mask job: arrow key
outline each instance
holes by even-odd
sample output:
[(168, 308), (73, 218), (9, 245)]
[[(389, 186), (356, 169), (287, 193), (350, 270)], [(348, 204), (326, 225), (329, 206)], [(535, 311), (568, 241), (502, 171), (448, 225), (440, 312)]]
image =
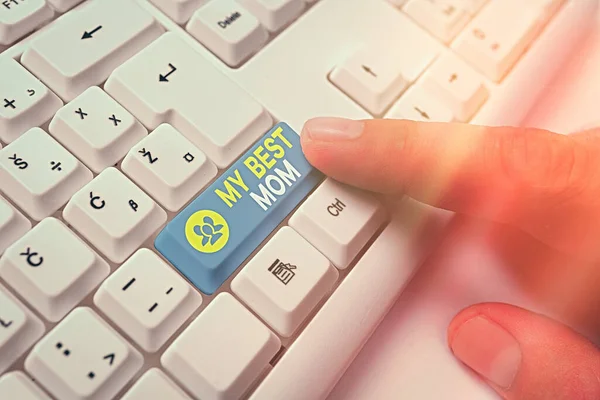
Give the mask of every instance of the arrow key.
[(45, 387), (55, 398), (66, 399), (82, 399), (95, 400), (113, 398), (136, 373), (141, 368), (143, 361), (142, 355), (93, 311), (88, 308), (77, 308), (66, 317), (35, 346), (25, 361), (25, 368), (28, 373)]
[(426, 122), (452, 122), (454, 118), (453, 114), (448, 107), (426, 91), (421, 86), (417, 85), (410, 88), (394, 105), (386, 115), (385, 118), (398, 119), (405, 119)]
[(54, 90), (63, 99), (70, 101), (89, 87), (101, 84), (108, 76), (110, 72), (159, 36), (164, 31), (154, 18), (133, 1), (113, 0), (105, 0), (93, 2), (87, 2), (57, 20), (46, 30), (35, 38), (22, 56), (22, 63), (31, 71)]
[(425, 35), (421, 38), (414, 38), (396, 43), (392, 47), (379, 44), (371, 44), (363, 47), (348, 58), (331, 72), (329, 77), (332, 83), (375, 116), (381, 116), (391, 104), (421, 73), (429, 64), (437, 54), (439, 47), (433, 40)]

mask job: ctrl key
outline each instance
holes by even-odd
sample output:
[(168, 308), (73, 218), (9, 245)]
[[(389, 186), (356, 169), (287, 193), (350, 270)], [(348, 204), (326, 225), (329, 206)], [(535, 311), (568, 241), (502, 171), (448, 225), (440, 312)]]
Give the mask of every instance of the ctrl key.
[(218, 295), (200, 315), (173, 343), (162, 356), (160, 363), (196, 397), (205, 400), (237, 399), (244, 395), (253, 383), (269, 365), (270, 360), (277, 354), (281, 345), (279, 338), (227, 292)]

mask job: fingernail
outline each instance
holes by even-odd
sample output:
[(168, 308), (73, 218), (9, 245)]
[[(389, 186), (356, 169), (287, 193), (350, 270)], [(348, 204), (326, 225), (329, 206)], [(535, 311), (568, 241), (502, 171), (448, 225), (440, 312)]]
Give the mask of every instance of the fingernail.
[(472, 369), (496, 385), (504, 389), (510, 389), (520, 368), (522, 355), (519, 344), (511, 334), (499, 325), (484, 317), (478, 316), (465, 322), (457, 328), (451, 341), (450, 346), (455, 356)]
[(317, 140), (346, 140), (358, 138), (362, 133), (364, 128), (364, 122), (360, 121), (340, 118), (334, 118), (327, 117), (323, 118), (315, 118), (308, 121), (304, 126), (303, 133), (312, 139)]

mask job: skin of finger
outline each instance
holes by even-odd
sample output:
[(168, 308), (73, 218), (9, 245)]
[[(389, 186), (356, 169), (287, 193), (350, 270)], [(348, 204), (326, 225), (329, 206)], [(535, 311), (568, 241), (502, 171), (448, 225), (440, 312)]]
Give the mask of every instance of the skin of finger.
[(514, 227), (498, 224), (491, 224), (488, 232), (482, 233), (491, 250), (502, 262), (503, 267), (510, 274), (512, 282), (545, 310), (551, 311), (554, 316), (583, 332), (588, 338), (596, 343), (600, 343), (600, 290), (600, 264), (576, 260), (571, 256), (546, 245), (530, 235)]
[(512, 385), (507, 391), (489, 383), (506, 400), (596, 400), (600, 398), (600, 351), (590, 342), (569, 328), (541, 315), (511, 305), (495, 303), (486, 303), (472, 306), (464, 310), (455, 317), (448, 329), (448, 341), (452, 344), (453, 337), (463, 323), (477, 316), (483, 316), (499, 325), (511, 334), (519, 343), (522, 354), (521, 365)]
[(579, 140), (541, 130), (508, 128), (491, 128), (457, 124), (418, 123), (400, 120), (366, 120), (364, 134), (354, 140), (334, 141), (314, 141), (307, 135), (303, 135), (302, 142), (305, 153), (312, 164), (337, 180), (375, 191), (390, 193), (404, 192), (420, 201), (449, 210), (511, 224), (524, 229), (546, 243), (572, 254), (586, 254), (595, 247), (600, 228), (600, 147), (588, 146), (582, 135)]

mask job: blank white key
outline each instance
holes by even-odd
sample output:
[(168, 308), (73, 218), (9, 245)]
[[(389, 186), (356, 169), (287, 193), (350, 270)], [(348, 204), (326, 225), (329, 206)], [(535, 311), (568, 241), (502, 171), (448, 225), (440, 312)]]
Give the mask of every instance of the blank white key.
[(147, 127), (154, 129), (164, 122), (168, 122), (205, 153), (220, 168), (226, 167), (272, 126), (272, 118), (263, 107), (232, 81), (224, 75), (174, 33), (167, 33), (119, 68), (112, 74), (105, 86), (105, 90), (130, 111)]
[(110, 272), (109, 265), (61, 222), (54, 218), (46, 218), (7, 250), (0, 260), (0, 276), (22, 296), (49, 321), (56, 322), (62, 318), (98, 285)]
[(11, 294), (0, 283), (0, 355), (0, 375), (35, 342), (44, 334), (44, 324), (33, 313)]
[[(541, 14), (541, 10), (523, 7), (522, 2), (508, 1), (496, 1), (489, 4), (467, 27), (458, 37), (453, 44), (453, 49), (483, 73), (490, 79), (497, 82), (501, 81), (536, 36), (539, 26)], [(510, 25), (510, 29), (505, 28)]]
[(134, 375), (141, 367), (143, 361), (142, 356), (113, 329), (89, 308), (78, 308), (73, 311), (36, 344), (25, 361), (25, 369), (30, 374), (54, 396), (64, 400), (96, 400), (112, 398)]
[(331, 179), (326, 179), (324, 183), (316, 189), (291, 218), (289, 224), (334, 263), (340, 269), (346, 268), (359, 252), (383, 224), (387, 218), (385, 210), (378, 200), (369, 194), (341, 184)]
[(153, 252), (147, 249), (142, 249), (137, 252), (103, 283), (94, 298), (95, 304), (145, 350), (151, 352), (158, 350), (165, 342), (201, 304), (201, 296), (182, 278), (175, 271)]
[(167, 124), (163, 124), (143, 140), (133, 147), (122, 163), (122, 168), (125, 173), (170, 211), (177, 211), (191, 199), (193, 195), (206, 186), (217, 174), (217, 167), (194, 145), (174, 128)]
[(314, 308), (332, 288), (338, 277), (338, 272), (323, 255), (290, 227), (283, 227), (242, 270), (231, 283), (231, 290), (281, 335), (287, 337), (291, 336)]
[(141, 377), (123, 397), (121, 397), (121, 400), (146, 400), (150, 399), (179, 400), (191, 400), (191, 398), (169, 378), (160, 370), (156, 368), (152, 368)]
[(484, 83), (483, 77), (467, 64), (456, 56), (449, 53), (445, 55), (435, 62), (432, 66), (424, 75), (422, 83), (425, 88), (435, 97), (443, 101), (452, 111), (456, 119), (462, 122), (469, 121), (487, 99), (489, 95), (489, 91)]
[(32, 226), (30, 221), (26, 218), (5, 199), (0, 194), (0, 256), (6, 248), (13, 243), (28, 231)]
[(186, 26), (187, 31), (230, 66), (236, 67), (257, 51), (267, 42), (268, 34), (265, 28), (261, 26), (258, 19), (235, 0), (221, 0), (217, 1), (211, 1), (196, 11)]
[(364, 46), (331, 72), (330, 81), (375, 116), (380, 116), (403, 91), (407, 88), (410, 83), (414, 82), (423, 71), (431, 62), (437, 54), (440, 46), (424, 33), (422, 37), (416, 37), (411, 40), (392, 45), (386, 42), (374, 43)]
[(94, 86), (90, 88), (68, 104), (59, 110), (49, 126), (49, 132), (69, 150), (95, 172), (99, 173), (106, 168), (115, 164), (128, 152), (130, 148), (147, 135), (147, 129), (126, 110), (99, 87)]
[(305, 4), (303, 0), (238, 0), (244, 7), (259, 19), (260, 23), (272, 32), (277, 31), (300, 15), (305, 7)]
[(61, 12), (64, 12), (72, 8), (76, 5), (82, 2), (84, 0), (47, 0), (52, 6), (52, 7)]
[(103, 0), (89, 2), (60, 18), (48, 29), (32, 41), (22, 57), (23, 64), (65, 100), (70, 101), (90, 86), (98, 85), (106, 79), (112, 70), (148, 44), (162, 33), (162, 29), (150, 15), (131, 0)]
[[(490, 0), (446, 0), (458, 5), (464, 10), (468, 12), (470, 15), (474, 15), (481, 10), (481, 8)], [(523, 4), (523, 2), (520, 3)], [(521, 0), (516, 0), (519, 1)]]
[(150, 0), (153, 4), (166, 14), (172, 19), (179, 24), (183, 24), (187, 22), (195, 11), (199, 8), (210, 0)]
[(8, 45), (34, 30), (45, 22), (51, 19), (53, 15), (52, 9), (47, 5), (46, 0), (5, 0), (0, 3), (0, 45)]
[(430, 32), (444, 42), (449, 42), (461, 31), (471, 18), (469, 13), (465, 10), (461, 8), (461, 0), (410, 0), (404, 8), (404, 11)]
[(430, 122), (452, 122), (454, 118), (452, 111), (435, 96), (423, 89), (421, 85), (417, 85), (410, 88), (392, 107), (386, 115), (386, 118), (397, 119), (407, 119), (415, 121)]
[(51, 400), (34, 382), (21, 371), (14, 371), (0, 377), (0, 398), (10, 400), (10, 399), (27, 400)]
[(9, 143), (31, 128), (41, 125), (51, 119), (54, 114), (62, 105), (62, 101), (34, 76), (16, 61), (9, 57), (0, 57), (0, 76), (11, 79), (0, 79), (0, 139)]
[(121, 263), (128, 257), (166, 221), (167, 215), (153, 200), (118, 170), (112, 167), (105, 170), (91, 182), (74, 195), (65, 208), (63, 214), (64, 219), (114, 263)]
[(31, 217), (38, 221), (52, 214), (65, 204), (72, 195), (92, 179), (92, 173), (54, 139), (40, 128), (33, 128), (24, 134), (15, 141), (0, 151), (0, 181), (5, 194)]
[(179, 336), (161, 357), (161, 363), (170, 373), (196, 397), (206, 400), (220, 400), (240, 398), (268, 365), (280, 348), (280, 341), (269, 329), (228, 293), (222, 293), (217, 296), (188, 328)]

